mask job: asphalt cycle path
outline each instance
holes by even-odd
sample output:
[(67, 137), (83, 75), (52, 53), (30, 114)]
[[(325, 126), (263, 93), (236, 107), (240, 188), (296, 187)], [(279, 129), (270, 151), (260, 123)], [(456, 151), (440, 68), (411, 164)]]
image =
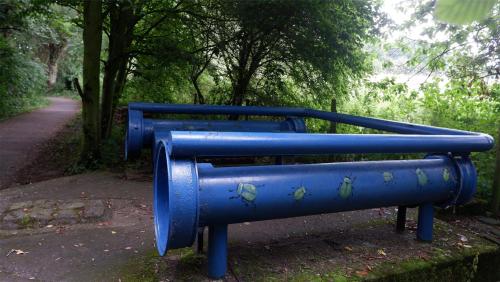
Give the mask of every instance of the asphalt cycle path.
[(59, 130), (73, 118), (80, 109), (80, 102), (68, 98), (58, 97), (49, 97), (50, 105), (47, 107), (19, 115), (0, 122), (0, 189), (4, 189), (10, 186), (15, 180), (16, 173), (23, 167), (36, 157), (39, 150), (39, 146), (56, 135)]

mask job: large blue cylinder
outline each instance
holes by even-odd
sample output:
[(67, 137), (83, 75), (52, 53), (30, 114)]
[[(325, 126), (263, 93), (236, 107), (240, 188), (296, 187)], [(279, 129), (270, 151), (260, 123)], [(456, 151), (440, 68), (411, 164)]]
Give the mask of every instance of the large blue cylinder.
[(152, 143), (155, 130), (168, 131), (213, 131), (217, 132), (222, 131), (247, 132), (301, 132), (299, 133), (305, 132), (305, 124), (303, 119), (295, 118), (288, 118), (283, 121), (243, 121), (221, 120), (164, 120), (144, 119), (143, 124), (143, 147), (150, 147)]
[[(458, 192), (458, 176), (452, 161), (447, 158), (425, 160), (362, 162), (303, 165), (232, 167), (215, 168), (207, 166), (198, 166), (199, 200), (199, 226), (222, 223), (233, 223), (308, 215), (400, 205), (409, 206), (425, 203), (438, 203), (448, 200)], [(443, 177), (444, 171), (448, 171), (448, 177)]]
[(160, 120), (143, 118), (143, 112), (130, 110), (129, 113), (125, 143), (125, 158), (133, 157), (137, 157), (143, 148), (151, 147), (154, 142), (154, 137), (155, 131), (225, 131), (248, 132), (292, 132), (301, 133), (306, 132), (306, 126), (304, 120), (300, 118), (289, 117), (282, 121), (250, 121), (246, 120), (242, 121), (222, 120)]
[(407, 153), (426, 152), (445, 153), (449, 152), (458, 153), (467, 153), (473, 151), (487, 151), (493, 147), (493, 141), (482, 135), (423, 135), (379, 134), (301, 134), (281, 133), (249, 132), (245, 133), (237, 132), (208, 132), (174, 131), (166, 135), (170, 153), (177, 157), (206, 156), (252, 156), (326, 154), (355, 153)]
[(213, 167), (209, 164), (196, 164), (194, 160), (184, 159), (171, 159), (163, 141), (159, 146), (155, 169), (155, 226), (158, 249), (161, 255), (168, 249), (184, 247), (192, 245), (198, 227), (270, 219), (391, 206), (410, 206), (422, 204), (443, 204), (469, 200), (475, 190), (475, 170), (470, 160), (446, 156), (432, 157), (421, 160), (387, 161), (323, 164), (234, 167)]

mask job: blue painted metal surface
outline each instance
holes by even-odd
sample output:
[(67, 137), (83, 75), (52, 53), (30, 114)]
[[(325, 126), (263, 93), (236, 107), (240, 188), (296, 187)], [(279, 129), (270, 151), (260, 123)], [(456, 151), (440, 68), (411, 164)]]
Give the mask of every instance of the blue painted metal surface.
[(432, 203), (425, 203), (420, 205), (418, 211), (417, 234), (417, 239), (421, 241), (428, 242), (432, 242), (433, 232), (433, 226), (434, 208)]
[(209, 232), (208, 237), (209, 241), (208, 248), (208, 257), (210, 258), (208, 262), (208, 273), (209, 277), (219, 278), (224, 276), (226, 272), (227, 264), (227, 241), (228, 237), (227, 232), (227, 225), (223, 224), (219, 225), (213, 225), (209, 226)]
[[(470, 152), (490, 150), (493, 146), (493, 138), (486, 134), (341, 114), (302, 108), (246, 107), (201, 105), (172, 105), (141, 103), (129, 103), (129, 128), (127, 150), (131, 146), (142, 148), (145, 141), (155, 143), (154, 207), (156, 240), (159, 253), (163, 255), (170, 249), (192, 246), (200, 227), (209, 226), (209, 277), (220, 278), (226, 273), (227, 255), (227, 225), (233, 223), (391, 206), (399, 206), (401, 210), (398, 214), (398, 231), (404, 230), (405, 210), (407, 206), (419, 206), (417, 238), (423, 241), (432, 240), (434, 206), (446, 206), (465, 203), (471, 199), (476, 189), (476, 171), (469, 157)], [(167, 123), (163, 128), (154, 121), (143, 119), (143, 112), (181, 114), (247, 115), (296, 117), (285, 122), (299, 121), (300, 125), (295, 125), (295, 131), (304, 124), (302, 118), (313, 118), (371, 128), (406, 135), (382, 134), (355, 135), (301, 134), (261, 132), (260, 124), (267, 128), (278, 127), (276, 123), (257, 124), (252, 132), (198, 132), (203, 129), (210, 130), (207, 121), (189, 121), (201, 127), (190, 128), (179, 124)], [(198, 156), (216, 157), (237, 156), (273, 156), (309, 154), (378, 153), (414, 153), (418, 152), (428, 153), (425, 159), (416, 160), (294, 165), (222, 167), (215, 168), (211, 164), (195, 162)], [(237, 122), (227, 125), (239, 127)], [(190, 131), (175, 131), (179, 129)]]
[[(474, 167), (468, 158), (463, 159), (447, 155), (433, 156), (420, 160), (356, 162), (324, 164), (220, 167), (214, 167), (208, 163), (197, 164), (194, 159), (172, 158), (165, 141), (161, 141), (157, 147), (158, 153), (155, 168), (154, 186), (155, 192), (155, 226), (158, 251), (163, 256), (168, 249), (192, 246), (199, 226), (224, 226), (232, 223), (281, 218), (400, 205), (407, 206), (420, 205), (422, 210), (419, 224), (418, 239), (429, 241), (432, 237), (432, 206), (469, 200), (468, 197), (474, 193), (475, 186), (467, 185), (469, 178), (475, 178)], [(210, 277), (219, 278), (225, 274), (226, 245), (221, 243), (228, 241), (225, 234), (218, 239), (214, 239), (217, 245), (213, 248), (220, 251), (209, 252)], [(470, 171), (466, 176), (461, 170)]]
[[(144, 119), (143, 123), (144, 127), (143, 136), (143, 142), (144, 146), (151, 146), (155, 129), (165, 131), (212, 131), (216, 132), (221, 131), (248, 132), (305, 132), (305, 125), (303, 119), (295, 118), (288, 118), (285, 120), (280, 122), (274, 121), (242, 121), (220, 120), (164, 120)], [(296, 127), (296, 124), (300, 124), (300, 127)]]
[(483, 135), (489, 139), (494, 140), (491, 136), (480, 133), (444, 128), (429, 126), (372, 118), (363, 117), (304, 108), (276, 107), (233, 106), (203, 105), (175, 104), (134, 103), (129, 103), (129, 111), (139, 111), (157, 113), (190, 114), (209, 114), (242, 115), (269, 116), (284, 116), (307, 117), (370, 128), (389, 132), (405, 134), (460, 135)]
[[(149, 143), (151, 136), (151, 131), (157, 121), (153, 121), (153, 127), (148, 119), (143, 119), (143, 112), (174, 114), (218, 114), (270, 116), (307, 117), (371, 128), (395, 133), (419, 135), (408, 138), (413, 140), (416, 145), (420, 147), (425, 151), (423, 147), (438, 143), (443, 147), (451, 144), (453, 147), (446, 150), (440, 148), (429, 152), (441, 151), (462, 153), (473, 143), (470, 150), (481, 151), (493, 147), (494, 139), (490, 136), (485, 134), (444, 128), (405, 123), (372, 118), (362, 117), (302, 108), (253, 107), (201, 105), (156, 104), (145, 103), (129, 103), (128, 124), (125, 148), (125, 158), (138, 155), (141, 149)], [(302, 119), (294, 118), (286, 120), (289, 124), (293, 122), (296, 132), (305, 132), (305, 125)], [(203, 125), (203, 121), (199, 121), (197, 130), (203, 129), (210, 130), (210, 126)], [(435, 138), (429, 137), (425, 140), (423, 135), (441, 135)], [(339, 137), (353, 140), (357, 135), (349, 137)], [(189, 126), (185, 126), (182, 130), (190, 130)], [(426, 141), (423, 145), (416, 144), (421, 141)], [(180, 129), (178, 124), (171, 129)], [(239, 129), (239, 125), (231, 125)], [(257, 131), (257, 127), (250, 131)], [(410, 143), (404, 143), (404, 147)], [(370, 138), (369, 142), (374, 141)]]
[(283, 121), (245, 121), (213, 120), (160, 120), (143, 118), (143, 111), (129, 110), (128, 120), (128, 124), (126, 132), (125, 147), (125, 159), (131, 158), (139, 156), (142, 149), (150, 147), (154, 142), (154, 132), (159, 130), (166, 131), (180, 130), (209, 131), (226, 131), (249, 132), (297, 132), (299, 133), (306, 132), (306, 126), (304, 120), (301, 118), (288, 117)]
[(301, 134), (279, 133), (268, 133), (210, 132), (178, 131), (172, 131), (166, 140), (171, 154), (178, 157), (187, 156), (253, 156), (276, 155), (327, 154), (352, 153), (404, 153), (427, 152), (445, 153), (450, 152), (464, 154), (473, 151), (485, 151), (491, 149), (494, 145), (492, 140), (483, 135), (467, 135), (463, 136), (449, 135), (406, 135), (372, 134)]

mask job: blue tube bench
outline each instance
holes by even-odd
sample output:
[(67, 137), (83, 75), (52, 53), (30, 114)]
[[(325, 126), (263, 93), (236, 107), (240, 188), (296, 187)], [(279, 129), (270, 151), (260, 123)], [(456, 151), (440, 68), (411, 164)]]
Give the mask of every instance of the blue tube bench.
[[(227, 226), (234, 223), (393, 206), (398, 206), (396, 230), (403, 232), (406, 218), (406, 207), (418, 206), (417, 240), (432, 241), (434, 206), (445, 207), (467, 203), (475, 194), (477, 175), (469, 156), (471, 152), (490, 150), (494, 146), (493, 138), (486, 134), (333, 113), (303, 108), (280, 108), (197, 105), (163, 105), (135, 103), (128, 108), (177, 113), (288, 116), (303, 118), (313, 118), (371, 128), (400, 134), (304, 134), (263, 132), (169, 131), (154, 128), (157, 141), (155, 148), (154, 187), (154, 213), (155, 233), (158, 252), (164, 256), (168, 250), (192, 246), (200, 229), (208, 226), (208, 275), (212, 278), (220, 278), (225, 275), (227, 267)], [(339, 154), (347, 153), (426, 153), (423, 159), (309, 164), (216, 167), (208, 163), (197, 163), (198, 157), (265, 156)]]

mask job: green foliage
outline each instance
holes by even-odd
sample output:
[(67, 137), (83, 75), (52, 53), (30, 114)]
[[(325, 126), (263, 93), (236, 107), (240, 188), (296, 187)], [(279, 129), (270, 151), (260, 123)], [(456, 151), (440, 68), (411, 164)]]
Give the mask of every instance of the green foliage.
[(153, 62), (147, 58), (140, 58), (147, 67), (137, 69), (134, 78), (128, 82), (123, 97), (120, 102), (123, 104), (133, 101), (157, 102), (164, 103), (191, 103), (192, 101), (190, 92), (193, 91), (190, 87), (189, 82), (182, 74), (186, 74), (186, 69), (181, 66), (175, 66), (171, 65), (167, 67), (160, 62)]
[(455, 24), (467, 24), (476, 21), (482, 20), (487, 17), (493, 6), (496, 4), (497, 0), (438, 0), (436, 6), (435, 15), (439, 20), (444, 21)]
[[(199, 91), (206, 103), (224, 104), (277, 105), (303, 105), (301, 97), (293, 97), (292, 93), (307, 92), (307, 100), (314, 99), (316, 103), (324, 98), (345, 95), (348, 83), (370, 70), (363, 44), (373, 38), (378, 26), (375, 21), (378, 14), (376, 1), (280, 1), (276, 0), (258, 1), (215, 1), (188, 1), (179, 3), (175, 14), (172, 3), (166, 2), (162, 6), (170, 16), (160, 21), (155, 16), (147, 16), (137, 26), (138, 39), (133, 47), (137, 52), (132, 79), (126, 87), (126, 100), (137, 99), (162, 102), (171, 101), (183, 103), (197, 101), (195, 93)], [(154, 30), (149, 30), (150, 22), (159, 22)]]
[(121, 125), (113, 127), (111, 134), (109, 138), (103, 141), (101, 152), (101, 157), (100, 162), (102, 166), (109, 168), (119, 169), (122, 164), (123, 166), (123, 161), (124, 157), (123, 154), (124, 150), (123, 145), (123, 141), (125, 137), (123, 125), (122, 123)]
[(31, 56), (12, 46), (13, 44), (0, 35), (0, 56), (2, 59), (0, 62), (0, 119), (4, 118), (48, 104), (42, 96), (46, 85), (46, 77), (44, 68), (40, 63), (32, 59)]
[[(496, 136), (496, 131), (500, 123), (500, 83), (489, 86), (480, 81), (476, 81), (470, 84), (463, 81), (453, 80), (443, 86), (437, 81), (423, 84), (418, 91), (409, 90), (405, 84), (397, 83), (393, 80), (388, 79), (378, 82), (369, 82), (358, 86), (350, 98), (343, 101), (339, 111), (352, 114), (444, 127), (481, 132)], [(494, 170), (495, 151), (491, 150), (487, 152), (474, 153), (472, 158), (476, 165), (478, 173), (478, 196), (485, 199), (490, 199)], [(373, 133), (373, 130), (339, 124), (338, 129), (339, 133)], [(364, 159), (373, 159), (401, 157), (401, 156), (365, 155)], [(326, 130), (326, 126), (320, 130)]]
[[(481, 132), (496, 136), (497, 129), (500, 125), (500, 83), (489, 87), (480, 82), (475, 82), (471, 84), (467, 84), (462, 81), (450, 81), (443, 90), (440, 90), (436, 83), (430, 83), (422, 87), (423, 95), (419, 101), (423, 109), (422, 113), (426, 119), (426, 123), (433, 125)], [(479, 195), (488, 200), (491, 196), (491, 190), (494, 172), (495, 154), (495, 150), (491, 150), (486, 152), (472, 154), (477, 168), (479, 179), (478, 185)]]
[[(70, 22), (70, 16), (75, 14), (63, 7), (54, 5), (48, 5), (47, 1), (38, 4), (30, 1), (21, 1), (5, 0), (0, 2), (0, 55), (2, 59), (0, 63), (0, 119), (48, 104), (44, 97), (47, 89), (48, 75), (48, 62), (55, 59), (50, 56), (50, 51), (57, 47), (61, 51), (66, 45), (69, 36), (77, 34), (78, 29)], [(68, 60), (79, 57), (67, 56)]]
[[(472, 81), (486, 78), (491, 80), (500, 78), (499, 58), (500, 50), (498, 42), (500, 35), (500, 2), (493, 0), (472, 1), (468, 0), (461, 1), (447, 0), (437, 1), (437, 7), (434, 0), (419, 1), (416, 6), (407, 2), (405, 7), (411, 14), (405, 25), (397, 27), (406, 34), (397, 41), (401, 51), (410, 56), (406, 65), (413, 68), (412, 73), (444, 74), (453, 79), (468, 79)], [(461, 26), (444, 22), (432, 21), (431, 14), (435, 11), (438, 15), (441, 11), (447, 13), (452, 18), (466, 19), (468, 13), (475, 17), (471, 24)], [(423, 27), (417, 39), (408, 40), (406, 33), (411, 31), (416, 26)], [(484, 17), (477, 17), (476, 9), (488, 10)], [(450, 22), (455, 23), (451, 18)]]

